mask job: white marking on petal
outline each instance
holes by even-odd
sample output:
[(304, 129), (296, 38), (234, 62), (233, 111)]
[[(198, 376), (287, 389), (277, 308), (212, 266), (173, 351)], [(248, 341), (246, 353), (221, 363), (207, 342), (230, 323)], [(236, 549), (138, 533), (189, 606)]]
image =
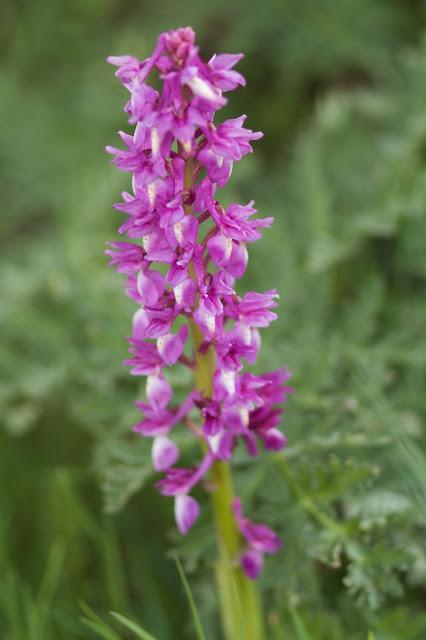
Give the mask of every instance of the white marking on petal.
[(154, 157), (158, 155), (158, 153), (160, 146), (160, 138), (158, 132), (158, 131), (154, 126), (151, 131), (151, 144), (152, 154)]
[(156, 181), (149, 184), (148, 183), (147, 190), (148, 198), (151, 206), (153, 207), (155, 202), (156, 188), (157, 181)]
[(235, 373), (232, 371), (222, 371), (221, 376), (222, 374), (222, 380), (224, 388), (227, 390), (230, 395), (234, 394), (235, 390)]
[(204, 98), (210, 101), (216, 101), (218, 96), (213, 90), (210, 85), (199, 77), (195, 76), (189, 80), (187, 84), (190, 87), (194, 94)]
[(208, 439), (209, 445), (211, 450), (214, 455), (217, 454), (220, 448), (220, 443), (222, 435), (220, 431), (216, 434), (208, 437)]
[(151, 235), (147, 235), (142, 237), (142, 244), (145, 251), (148, 252), (152, 244), (152, 239)]
[(182, 144), (184, 151), (189, 154), (191, 152), (192, 148), (192, 144), (190, 140), (186, 141)]
[(180, 305), (183, 303), (184, 287), (185, 282), (182, 282), (174, 287), (174, 293), (176, 302)]
[(182, 221), (174, 224), (174, 230), (175, 236), (179, 244), (182, 244), (184, 239), (183, 225)]
[(193, 497), (186, 495), (177, 495), (175, 498), (175, 506), (174, 504), (176, 522), (179, 530), (182, 535), (185, 535), (199, 516), (200, 508), (198, 502)]
[(251, 328), (247, 325), (242, 322), (241, 322), (239, 327), (241, 332), (242, 337), (244, 344), (249, 345), (251, 344), (252, 340), (252, 335)]
[(246, 427), (248, 427), (249, 421), (249, 413), (248, 409), (244, 408), (241, 408), (239, 411), (243, 425)]
[(152, 459), (153, 465), (156, 471), (163, 471), (167, 469), (175, 463), (179, 456), (179, 452), (176, 444), (165, 435), (157, 435), (154, 439), (152, 450)]
[(168, 334), (161, 336), (158, 338), (157, 339), (157, 348), (160, 353), (164, 347), (165, 344), (168, 338)]
[(204, 316), (204, 320), (205, 318), (206, 325), (210, 333), (214, 333), (215, 329), (215, 317), (209, 314), (205, 313)]

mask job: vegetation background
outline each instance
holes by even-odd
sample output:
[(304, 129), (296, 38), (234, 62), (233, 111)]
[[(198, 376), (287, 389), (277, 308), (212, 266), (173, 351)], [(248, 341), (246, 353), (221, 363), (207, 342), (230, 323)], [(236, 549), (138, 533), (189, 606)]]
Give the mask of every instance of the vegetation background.
[[(255, 199), (260, 212), (275, 216), (275, 225), (252, 250), (250, 266), (242, 284), (245, 289), (277, 287), (281, 294), (281, 318), (265, 335), (259, 370), (289, 365), (297, 392), (288, 403), (285, 426), (290, 445), (284, 454), (251, 461), (241, 454), (236, 466), (237, 483), (252, 512), (278, 529), (286, 548), (268, 563), (260, 581), (268, 619), (268, 638), (275, 640), (366, 640), (369, 631), (378, 640), (424, 640), (426, 636), (426, 500), (425, 414), (426, 316), (426, 2), (419, 0), (234, 0), (160, 2), (152, 0), (2, 0), (0, 38), (3, 63), (0, 75), (1, 268), (0, 507), (0, 637), (4, 640), (67, 640), (96, 638), (94, 618), (82, 601), (109, 623), (109, 639), (134, 638), (107, 614), (114, 609), (136, 620), (159, 640), (190, 640), (196, 633), (171, 552), (181, 556), (208, 639), (220, 638), (212, 569), (215, 553), (207, 503), (200, 523), (183, 542), (175, 532), (170, 502), (155, 492), (145, 443), (130, 433), (140, 386), (122, 366), (133, 305), (122, 296), (120, 277), (106, 267), (103, 244), (114, 237), (120, 215), (111, 208), (129, 179), (110, 165), (103, 146), (116, 142), (115, 131), (127, 126), (121, 109), (126, 96), (104, 59), (109, 54), (149, 55), (159, 31), (191, 24), (206, 58), (215, 52), (245, 52), (241, 68), (249, 84), (232, 97), (225, 117), (248, 113), (248, 126), (265, 133), (254, 154), (237, 166), (224, 198)], [(179, 373), (174, 383), (183, 388), (189, 381)], [(92, 616), (92, 630), (81, 618)]]

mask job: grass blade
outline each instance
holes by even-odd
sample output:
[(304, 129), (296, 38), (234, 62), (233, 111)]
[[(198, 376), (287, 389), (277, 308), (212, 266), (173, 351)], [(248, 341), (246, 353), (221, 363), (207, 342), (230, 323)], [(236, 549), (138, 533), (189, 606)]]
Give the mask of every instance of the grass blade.
[(180, 578), (184, 587), (187, 598), (190, 606), (194, 624), (196, 631), (199, 640), (207, 640), (203, 630), (200, 617), (196, 607), (194, 599), (188, 582), (181, 563), (179, 558), (176, 554), (174, 557), (177, 567)]
[(135, 634), (139, 638), (142, 640), (156, 640), (152, 635), (147, 632), (138, 625), (117, 612), (110, 612), (112, 616), (120, 622), (124, 626)]
[(62, 576), (66, 550), (66, 546), (64, 542), (60, 541), (55, 541), (51, 548), (43, 577), (37, 596), (36, 601), (37, 607), (41, 613), (44, 620), (47, 616), (50, 607), (53, 600)]
[(81, 621), (83, 622), (85, 626), (92, 630), (95, 633), (105, 640), (122, 640), (115, 633), (106, 626), (102, 626), (89, 619), (85, 617), (81, 617)]
[(105, 640), (121, 640), (119, 636), (85, 603), (81, 603), (80, 606), (85, 616), (81, 618), (81, 621), (89, 628), (96, 633)]
[(306, 628), (302, 618), (299, 613), (295, 604), (290, 601), (289, 610), (293, 625), (296, 632), (297, 638), (299, 640), (312, 640)]

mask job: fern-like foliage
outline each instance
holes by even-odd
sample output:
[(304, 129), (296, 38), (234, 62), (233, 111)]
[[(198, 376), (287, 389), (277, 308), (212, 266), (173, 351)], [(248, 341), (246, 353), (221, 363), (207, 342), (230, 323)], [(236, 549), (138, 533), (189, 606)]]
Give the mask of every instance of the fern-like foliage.
[[(426, 636), (426, 617), (423, 606), (426, 577), (425, 369), (426, 365), (426, 41), (421, 32), (425, 17), (424, 1), (304, 0), (241, 1), (216, 0), (185, 5), (185, 19), (196, 28), (205, 50), (245, 51), (242, 72), (249, 78), (248, 88), (238, 94), (232, 118), (249, 108), (250, 127), (266, 132), (255, 156), (237, 168), (229, 198), (244, 201), (255, 192), (258, 210), (277, 219), (274, 227), (254, 249), (245, 281), (246, 290), (277, 287), (281, 294), (280, 321), (267, 332), (259, 371), (287, 365), (294, 371), (295, 393), (286, 407), (285, 420), (289, 446), (281, 456), (253, 461), (239, 450), (235, 476), (240, 494), (279, 531), (286, 544), (275, 562), (268, 562), (262, 581), (271, 639), (365, 640), (370, 629), (376, 640), (423, 640)], [(115, 275), (107, 270), (102, 248), (118, 224), (111, 206), (127, 183), (106, 164), (102, 150), (113, 130), (127, 127), (115, 118), (122, 96), (104, 63), (106, 52), (128, 50), (147, 55), (156, 33), (182, 23), (182, 3), (124, 3), (119, 0), (63, 3), (50, 0), (18, 3), (6, 0), (0, 28), (6, 61), (0, 76), (0, 170), (2, 201), (0, 270), (2, 284), (0, 366), (0, 569), (5, 578), (0, 588), (0, 627), (7, 640), (86, 638), (89, 631), (79, 621), (79, 599), (98, 609), (124, 611), (159, 638), (190, 638), (193, 631), (182, 589), (166, 551), (179, 551), (208, 638), (218, 638), (217, 606), (211, 586), (215, 550), (206, 501), (200, 526), (184, 541), (174, 533), (170, 510), (156, 497), (147, 446), (129, 430), (139, 417), (132, 403), (141, 388), (122, 368), (132, 304), (123, 301)], [(190, 379), (177, 375), (172, 384), (184, 395)], [(181, 430), (183, 456), (192, 444)]]

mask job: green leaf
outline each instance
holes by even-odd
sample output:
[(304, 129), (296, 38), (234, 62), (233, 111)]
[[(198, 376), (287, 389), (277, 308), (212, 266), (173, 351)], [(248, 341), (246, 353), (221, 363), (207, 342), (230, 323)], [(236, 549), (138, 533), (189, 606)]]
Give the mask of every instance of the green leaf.
[(80, 603), (81, 608), (85, 614), (81, 619), (82, 622), (93, 631), (106, 640), (121, 640), (119, 636), (115, 632), (115, 631), (108, 626), (86, 603)]
[(139, 638), (142, 640), (156, 640), (152, 635), (147, 632), (138, 625), (132, 621), (120, 614), (116, 612), (110, 612), (112, 616), (120, 622), (124, 626), (135, 634)]
[(298, 640), (313, 640), (309, 634), (306, 628), (302, 618), (298, 610), (296, 605), (290, 599), (289, 610), (292, 621)]
[(105, 626), (99, 624), (85, 617), (80, 618), (84, 624), (98, 635), (105, 640), (121, 640), (119, 636), (114, 633), (111, 629)]
[(185, 591), (191, 610), (193, 620), (197, 635), (200, 640), (207, 640), (203, 630), (200, 617), (188, 582), (181, 563), (179, 558), (176, 554), (174, 557), (177, 567), (180, 578), (184, 587)]

